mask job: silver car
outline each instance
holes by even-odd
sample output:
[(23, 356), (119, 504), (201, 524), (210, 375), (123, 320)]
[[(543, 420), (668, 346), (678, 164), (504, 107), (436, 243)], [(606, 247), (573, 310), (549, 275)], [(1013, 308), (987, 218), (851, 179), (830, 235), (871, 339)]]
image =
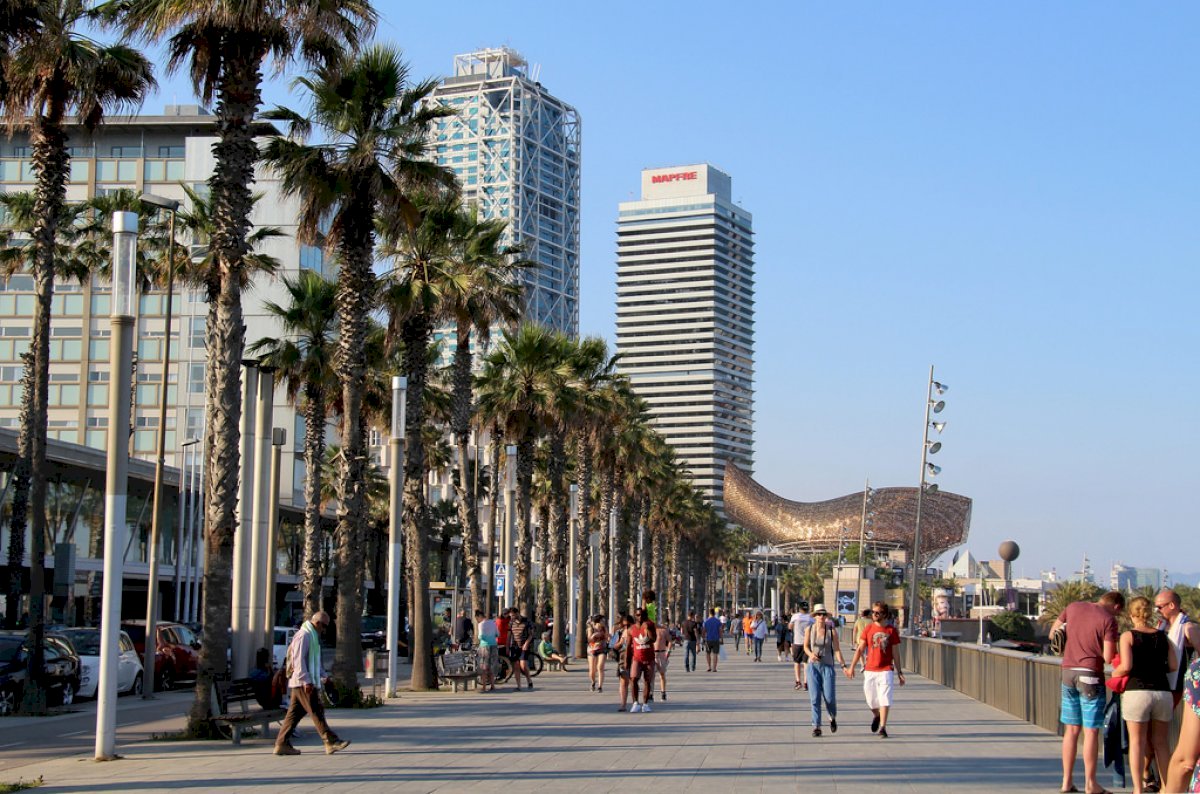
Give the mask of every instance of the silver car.
[[(78, 696), (88, 698), (95, 697), (98, 685), (100, 665), (100, 630), (89, 628), (70, 628), (56, 631), (55, 634), (66, 637), (74, 647), (80, 659), (81, 665), (80, 682)], [(142, 663), (131, 639), (125, 631), (121, 631), (119, 639), (120, 652), (117, 667), (118, 693), (126, 693), (141, 694), (143, 690), (143, 670)]]

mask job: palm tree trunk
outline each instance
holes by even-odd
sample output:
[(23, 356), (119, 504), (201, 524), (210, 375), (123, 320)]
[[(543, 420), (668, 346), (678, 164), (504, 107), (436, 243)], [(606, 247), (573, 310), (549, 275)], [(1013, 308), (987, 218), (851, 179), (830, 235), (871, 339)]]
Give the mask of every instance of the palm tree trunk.
[(412, 667), (410, 687), (414, 690), (427, 690), (435, 687), (432, 654), (432, 631), (429, 596), (428, 539), (432, 521), (426, 496), (426, 452), (422, 431), (425, 420), (424, 394), (428, 375), (427, 351), (432, 327), (431, 319), (425, 313), (418, 313), (404, 320), (401, 333), (404, 345), (404, 360), (408, 381), (405, 439), (405, 471), (404, 522), (412, 600), (410, 656)]
[(31, 399), (23, 401), (22, 432), (28, 443), (29, 481), (23, 479), (15, 485), (28, 487), (31, 518), (29, 628), (29, 654), (22, 708), (26, 713), (43, 714), (46, 708), (44, 684), (45, 579), (47, 470), (46, 455), (51, 307), (54, 285), (54, 254), (58, 222), (64, 203), (69, 157), (65, 149), (66, 137), (62, 127), (64, 103), (58, 95), (52, 96), (45, 113), (35, 118), (31, 132), (32, 158), (36, 179), (34, 209), (36, 220), (32, 235), (34, 250), (33, 277), (35, 288), (35, 301), (30, 355), (24, 362), (34, 375), (26, 380), (26, 387), (32, 390)]
[(529, 429), (518, 442), (517, 483), (518, 492), (517, 497), (518, 514), (515, 592), (515, 602), (525, 616), (530, 618), (534, 617), (533, 591), (531, 584), (532, 560), (531, 503), (534, 462), (535, 432)]
[[(598, 575), (599, 609), (600, 613), (607, 613), (614, 584), (610, 578), (612, 547), (610, 536), (610, 526), (614, 489), (612, 471), (606, 468), (601, 477), (601, 496), (598, 526), (600, 533), (600, 559)], [(616, 615), (607, 615), (609, 626), (615, 621)]]
[(305, 388), (305, 445), (304, 450), (305, 468), (305, 532), (303, 566), (303, 581), (304, 615), (306, 620), (322, 608), (323, 575), (322, 556), (324, 532), (321, 522), (321, 478), (325, 447), (325, 425), (326, 417), (324, 397), (319, 387), (312, 385)]
[[(19, 601), (25, 591), (23, 577), (26, 532), (28, 528), (28, 503), (30, 472), (30, 436), (33, 431), (32, 424), (21, 421), (18, 439), (18, 454), (12, 474), (13, 482), (13, 498), (11, 510), (8, 562), (9, 580), (6, 596), (6, 628), (17, 629), (20, 614)], [(26, 362), (22, 378), (22, 415), (32, 415), (33, 379), (33, 367), (29, 365), (30, 352), (23, 355)]]
[[(336, 368), (342, 387), (342, 443), (338, 490), (338, 509), (336, 569), (339, 582), (337, 612), (337, 644), (332, 672), (334, 679), (346, 690), (358, 692), (357, 672), (362, 668), (361, 630), (361, 595), (363, 583), (363, 540), (366, 528), (366, 475), (369, 456), (363, 431), (362, 400), (366, 374), (366, 331), (375, 281), (372, 265), (373, 246), (371, 221), (374, 209), (369, 201), (357, 201), (341, 213), (344, 224), (340, 246), (341, 264), (336, 301), (339, 329)], [(364, 187), (359, 194), (365, 196), (368, 192)]]
[(453, 402), (451, 420), (451, 428), (458, 451), (458, 467), (454, 481), (460, 525), (463, 532), (463, 553), (471, 609), (483, 609), (483, 603), (479, 547), (479, 524), (474, 490), (469, 486), (468, 447), (472, 412), (471, 343), (471, 325), (460, 321), (457, 325), (456, 347), (453, 363)]
[[(215, 166), (210, 182), (214, 231), (210, 244), (216, 264), (218, 284), (210, 285), (210, 296), (217, 298), (210, 306), (207, 336), (207, 468), (205, 572), (203, 583), (205, 626), (231, 626), (231, 582), (233, 539), (240, 475), (241, 360), (244, 348), (244, 330), (241, 299), (242, 278), (253, 199), (251, 190), (258, 153), (251, 126), (261, 103), (261, 66), (265, 53), (256, 47), (250, 51), (228, 53), (218, 87), (216, 112), (219, 140), (213, 147)], [(194, 700), (188, 718), (188, 732), (195, 736), (207, 733), (214, 679), (225, 672), (229, 638), (225, 631), (212, 631), (200, 650)]]
[(579, 583), (576, 611), (576, 622), (572, 629), (575, 639), (574, 655), (578, 658), (586, 658), (587, 642), (585, 626), (591, 610), (589, 586), (591, 556), (590, 537), (593, 525), (591, 492), (593, 476), (593, 458), (590, 447), (586, 442), (579, 445), (578, 523), (576, 529), (576, 570)]
[(553, 620), (552, 643), (557, 653), (566, 654), (565, 641), (568, 606), (567, 575), (569, 524), (569, 495), (564, 483), (564, 473), (566, 465), (565, 431), (554, 430), (550, 443), (550, 507), (547, 519), (549, 527), (548, 547), (549, 555), (549, 579), (552, 583), (553, 603)]

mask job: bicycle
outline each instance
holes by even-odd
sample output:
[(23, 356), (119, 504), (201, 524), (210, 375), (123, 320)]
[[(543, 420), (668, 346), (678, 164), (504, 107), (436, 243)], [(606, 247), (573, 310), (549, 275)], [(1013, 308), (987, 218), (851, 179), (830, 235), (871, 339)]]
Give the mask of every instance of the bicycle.
[[(515, 668), (513, 661), (508, 657), (507, 652), (502, 652), (497, 657), (498, 661), (494, 673), (496, 683), (501, 684), (506, 683), (511, 677)], [(534, 653), (527, 661), (530, 677), (537, 677), (544, 668), (544, 661), (539, 654)]]

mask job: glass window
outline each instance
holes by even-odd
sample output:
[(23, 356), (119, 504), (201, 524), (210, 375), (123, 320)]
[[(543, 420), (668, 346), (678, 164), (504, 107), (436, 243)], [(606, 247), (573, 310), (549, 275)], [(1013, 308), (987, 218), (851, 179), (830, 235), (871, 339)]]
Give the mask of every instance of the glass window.
[(136, 388), (136, 403), (140, 405), (158, 405), (158, 385), (154, 384), (139, 384)]
[(204, 380), (205, 376), (203, 363), (193, 363), (188, 365), (188, 378), (187, 389), (189, 394), (205, 394), (205, 385)]
[(156, 449), (156, 436), (157, 434), (155, 430), (139, 430), (134, 433), (134, 451), (144, 453), (154, 452)]
[(61, 385), (60, 405), (67, 406), (75, 406), (79, 405), (80, 399), (80, 385)]
[(117, 177), (117, 162), (110, 160), (102, 160), (97, 162), (97, 181), (109, 182), (116, 181)]
[(142, 147), (125, 145), (126, 146), (112, 146), (110, 149), (110, 155), (115, 158), (128, 157), (138, 158), (142, 157)]
[(69, 443), (75, 444), (79, 443), (79, 437), (78, 430), (63, 430), (56, 433), (58, 440)]
[(155, 294), (145, 294), (140, 296), (139, 301), (139, 313), (145, 315), (147, 314), (154, 315), (162, 314), (162, 296)]
[(139, 340), (138, 345), (138, 355), (139, 361), (157, 361), (161, 359), (161, 339), (144, 338)]
[(193, 348), (205, 348), (206, 323), (206, 316), (194, 316), (189, 319), (189, 346)]
[(16, 313), (16, 295), (0, 295), (0, 315), (11, 316)]
[(69, 178), (71, 182), (78, 183), (88, 181), (90, 170), (90, 162), (86, 160), (72, 160), (70, 164), (70, 174)]
[(166, 164), (166, 180), (173, 182), (183, 181), (185, 170), (183, 160), (169, 160)]
[(34, 312), (35, 302), (35, 296), (31, 294), (22, 294), (16, 296), (16, 314), (20, 316), (32, 316)]
[(83, 294), (68, 294), (63, 296), (64, 300), (64, 314), (72, 316), (81, 316), (83, 313)]
[(111, 311), (111, 294), (107, 293), (94, 293), (91, 298), (91, 313), (97, 316), (106, 317), (110, 315)]
[(181, 158), (185, 157), (185, 145), (160, 145), (158, 148), (158, 156), (166, 158)]
[(122, 182), (132, 182), (136, 181), (136, 175), (137, 161), (131, 160), (122, 160), (117, 162), (117, 181)]
[(102, 360), (106, 361), (110, 359), (110, 339), (91, 339), (89, 342), (89, 358), (93, 360)]
[(85, 442), (86, 446), (102, 450), (106, 449), (107, 441), (107, 430), (88, 430), (86, 433), (86, 438)]
[(8, 384), (0, 384), (0, 406), (9, 406), (13, 404), (13, 387)]
[(163, 182), (166, 178), (166, 163), (162, 160), (146, 160), (144, 167), (144, 177), (145, 181)]

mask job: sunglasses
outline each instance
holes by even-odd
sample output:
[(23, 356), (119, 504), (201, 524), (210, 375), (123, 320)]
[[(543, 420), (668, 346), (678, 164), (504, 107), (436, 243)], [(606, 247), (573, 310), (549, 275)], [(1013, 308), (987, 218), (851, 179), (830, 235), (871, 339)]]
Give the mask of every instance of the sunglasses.
[(1169, 603), (1166, 603), (1164, 604), (1156, 604), (1155, 609), (1160, 611), (1167, 608), (1173, 604)]
[(887, 613), (879, 611), (872, 611), (871, 614), (873, 616), (882, 616), (887, 614)]

